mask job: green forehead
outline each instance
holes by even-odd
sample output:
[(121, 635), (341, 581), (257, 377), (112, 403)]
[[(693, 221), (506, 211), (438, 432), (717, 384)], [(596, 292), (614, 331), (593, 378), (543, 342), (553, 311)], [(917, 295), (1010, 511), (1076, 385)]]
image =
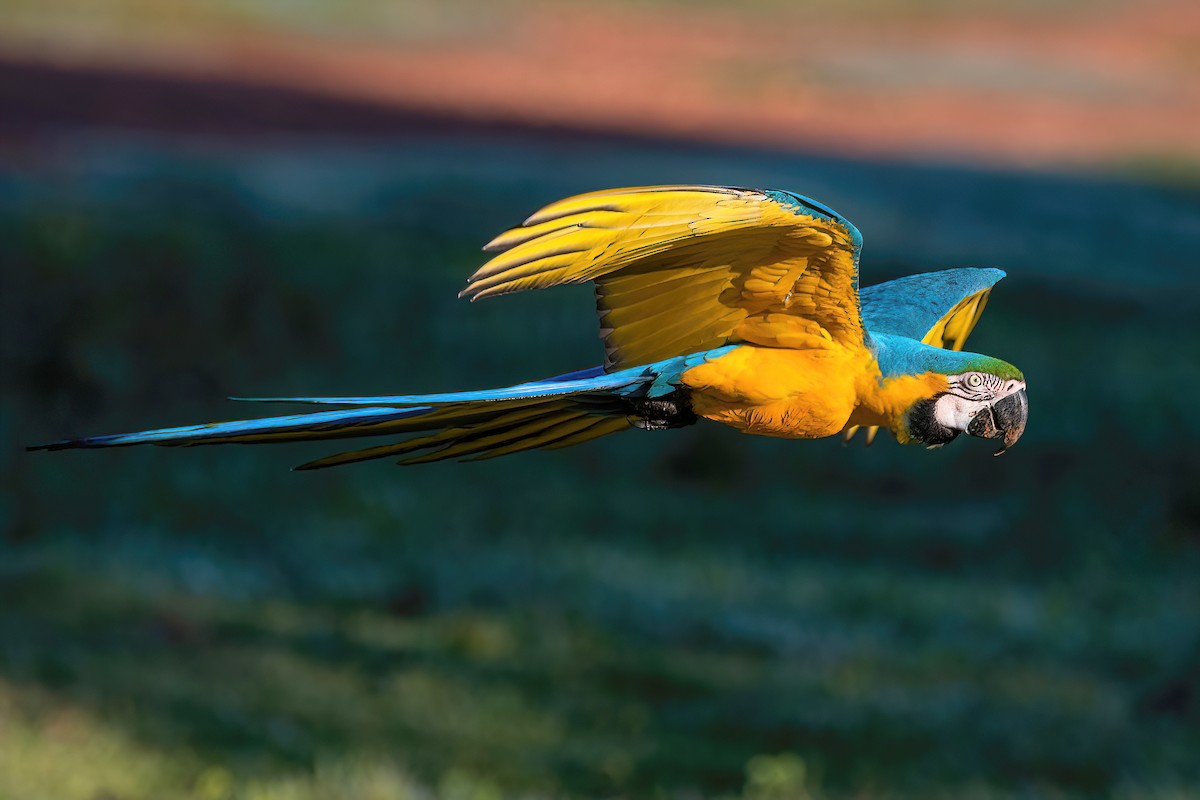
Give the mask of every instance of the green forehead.
[(960, 372), (972, 371), (992, 374), (1002, 379), (1009, 380), (1023, 380), (1024, 376), (1016, 367), (1002, 360), (992, 357), (972, 354), (961, 365)]

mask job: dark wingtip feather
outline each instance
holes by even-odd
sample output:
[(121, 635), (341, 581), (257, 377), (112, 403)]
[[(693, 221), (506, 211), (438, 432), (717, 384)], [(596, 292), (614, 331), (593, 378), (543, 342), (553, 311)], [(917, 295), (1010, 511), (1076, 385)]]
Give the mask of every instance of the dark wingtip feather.
[(69, 449), (75, 449), (91, 447), (95, 445), (95, 440), (88, 438), (83, 438), (79, 439), (69, 439), (34, 445), (24, 447), (27, 452), (44, 451), (55, 451)]

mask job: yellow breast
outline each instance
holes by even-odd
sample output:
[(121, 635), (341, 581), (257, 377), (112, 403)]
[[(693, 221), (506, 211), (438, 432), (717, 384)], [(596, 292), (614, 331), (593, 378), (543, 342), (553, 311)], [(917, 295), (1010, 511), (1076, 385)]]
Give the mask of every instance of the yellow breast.
[(903, 415), (918, 400), (931, 397), (949, 388), (945, 376), (932, 373), (884, 379), (874, 358), (865, 348), (853, 349), (826, 342), (820, 348), (792, 349), (745, 345), (683, 373), (682, 383), (690, 389), (693, 411), (699, 416), (732, 426), (743, 432), (790, 438), (819, 438), (839, 433), (848, 425), (879, 426), (890, 428), (902, 442), (907, 438)]

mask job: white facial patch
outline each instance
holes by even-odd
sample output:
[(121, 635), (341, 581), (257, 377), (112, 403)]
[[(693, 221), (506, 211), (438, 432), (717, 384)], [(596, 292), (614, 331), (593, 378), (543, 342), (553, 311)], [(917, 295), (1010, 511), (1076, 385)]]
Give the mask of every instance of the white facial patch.
[(953, 431), (965, 431), (976, 414), (989, 404), (984, 401), (970, 400), (951, 394), (945, 394), (935, 402), (935, 419), (941, 425)]
[(988, 406), (993, 404), (1001, 399), (1025, 388), (1025, 382), (1020, 380), (1010, 380), (1005, 382), (995, 394), (979, 399), (971, 399), (952, 393), (945, 394), (936, 401), (934, 412), (936, 421), (941, 425), (955, 431), (966, 431), (974, 417)]

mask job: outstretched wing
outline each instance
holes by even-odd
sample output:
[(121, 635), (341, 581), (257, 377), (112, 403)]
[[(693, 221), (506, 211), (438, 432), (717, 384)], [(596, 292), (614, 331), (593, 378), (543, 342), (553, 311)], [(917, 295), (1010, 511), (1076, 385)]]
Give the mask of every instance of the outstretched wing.
[[(960, 352), (982, 314), (993, 286), (1006, 275), (1002, 270), (991, 268), (960, 268), (908, 276), (861, 289), (862, 318), (868, 331), (905, 336), (936, 347)], [(868, 446), (878, 431), (877, 425), (867, 428), (866, 439)], [(859, 426), (850, 426), (843, 432), (847, 441), (855, 435)]]
[(1002, 270), (990, 268), (959, 268), (909, 276), (864, 288), (861, 292), (862, 314), (867, 331), (905, 336), (933, 346), (956, 351), (962, 350), (966, 340), (981, 316), (992, 287), (1006, 275)]
[(473, 299), (563, 284), (595, 281), (602, 336), (606, 347), (606, 369), (613, 370), (740, 342), (801, 349), (826, 340), (862, 346), (864, 338), (857, 286), (857, 265), (862, 236), (849, 222), (819, 203), (788, 192), (700, 186), (664, 186), (620, 189), (584, 194), (553, 203), (490, 242), (484, 250), (500, 252), (471, 277), (461, 296)]

